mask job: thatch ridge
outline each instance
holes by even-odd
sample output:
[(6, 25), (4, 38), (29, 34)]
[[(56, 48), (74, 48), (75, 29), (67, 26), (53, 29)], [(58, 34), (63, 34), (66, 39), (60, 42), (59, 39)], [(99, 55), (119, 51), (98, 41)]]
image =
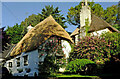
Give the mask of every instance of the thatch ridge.
[(62, 26), (57, 23), (51, 15), (45, 19), (41, 22), (39, 23), (26, 34), (20, 41), (12, 51), (11, 54), (11, 56), (15, 56), (22, 53), (22, 52), (26, 52), (31, 51), (35, 49), (43, 43), (49, 38), (52, 36), (58, 36), (66, 39), (73, 43), (72, 39)]
[(77, 27), (72, 33), (70, 36), (73, 36), (78, 34), (79, 32), (79, 27)]

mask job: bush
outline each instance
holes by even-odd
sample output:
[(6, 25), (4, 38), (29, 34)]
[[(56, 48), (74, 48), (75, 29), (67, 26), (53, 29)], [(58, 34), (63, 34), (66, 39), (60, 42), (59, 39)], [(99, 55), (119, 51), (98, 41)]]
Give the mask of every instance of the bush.
[(58, 44), (59, 41), (57, 40), (61, 38), (57, 37), (53, 36), (55, 37), (51, 37), (47, 40), (45, 41), (47, 42), (43, 43), (40, 47), (39, 45), (39, 51), (38, 49), (39, 53), (39, 57), (40, 57), (44, 56), (44, 52), (48, 53), (47, 54), (45, 57), (44, 62), (41, 62), (40, 60), (39, 65), (39, 72), (40, 76), (42, 74), (51, 74), (57, 72), (58, 72), (59, 68), (64, 66), (66, 63), (65, 55), (63, 49), (62, 51), (62, 46)]
[(69, 62), (69, 63), (66, 67), (66, 71), (70, 72), (71, 73), (85, 74), (92, 74), (93, 73), (95, 68), (96, 68), (96, 64), (92, 61), (87, 59), (76, 59), (76, 60)]
[(110, 48), (111, 55), (118, 55), (120, 52), (120, 33), (119, 33), (113, 32), (115, 33), (105, 33), (100, 36), (103, 38), (105, 38), (106, 42), (110, 43), (108, 44), (111, 45)]
[(97, 63), (101, 64), (105, 64), (105, 62), (110, 60), (111, 56), (116, 55), (119, 53), (120, 53), (119, 49), (120, 47), (120, 34), (118, 33), (106, 33), (101, 36), (87, 36), (84, 38), (80, 39), (80, 43), (79, 41), (78, 43), (74, 48), (73, 52), (70, 53), (70, 59), (71, 61), (77, 59), (82, 59), (82, 58), (91, 60)]
[(109, 43), (106, 42), (104, 38), (101, 38), (97, 36), (93, 37), (92, 35), (92, 37), (86, 36), (85, 38), (81, 39), (81, 41), (74, 47), (74, 51), (70, 53), (70, 58), (71, 60), (80, 59), (85, 58), (83, 59), (87, 59), (97, 62), (101, 61), (100, 62), (100, 63), (104, 63), (102, 62), (105, 61), (109, 59), (110, 57), (110, 47)]

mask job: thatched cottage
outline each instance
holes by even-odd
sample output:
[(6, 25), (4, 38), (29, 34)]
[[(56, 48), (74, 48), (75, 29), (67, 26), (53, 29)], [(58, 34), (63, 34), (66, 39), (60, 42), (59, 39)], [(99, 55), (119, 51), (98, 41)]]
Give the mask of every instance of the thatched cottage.
[[(66, 58), (70, 57), (69, 56), (69, 52), (70, 54), (71, 48), (70, 43), (73, 43), (72, 39), (69, 35), (64, 29), (65, 28), (61, 28), (63, 27), (57, 23), (51, 15), (50, 16), (38, 24), (30, 30), (28, 32), (20, 41), (14, 48), (11, 52), (10, 55), (10, 56), (14, 58), (7, 60), (4, 66), (7, 67), (8, 70), (15, 76), (25, 76), (23, 75), (33, 76), (37, 74), (37, 76), (39, 72), (38, 69), (38, 64), (39, 62), (43, 62), (45, 58), (47, 53), (45, 51), (44, 53), (39, 50), (39, 48), (42, 44), (46, 43), (47, 39), (48, 41), (50, 37), (59, 37), (60, 39), (59, 43), (60, 43), (62, 44), (59, 44), (63, 46), (62, 50), (64, 51), (64, 54), (66, 54)], [(42, 54), (41, 58), (40, 56), (39, 58), (40, 54)]]
[(87, 0), (85, 0), (85, 6), (83, 2), (82, 7), (82, 8), (80, 12), (80, 27), (77, 27), (70, 36), (71, 36), (75, 43), (77, 44), (79, 36), (81, 38), (85, 36), (86, 36), (86, 31), (85, 33), (86, 29), (85, 27), (86, 25), (86, 21), (88, 21), (88, 27), (89, 25), (88, 33), (90, 33), (92, 35), (100, 35), (105, 32), (119, 32), (116, 28), (112, 27), (112, 26), (102, 19), (91, 13), (91, 10), (89, 6), (88, 5)]

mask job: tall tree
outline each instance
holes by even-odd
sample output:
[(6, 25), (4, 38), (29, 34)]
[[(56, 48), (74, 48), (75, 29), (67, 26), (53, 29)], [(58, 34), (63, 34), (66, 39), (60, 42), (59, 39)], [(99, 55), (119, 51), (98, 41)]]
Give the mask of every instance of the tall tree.
[[(100, 4), (96, 4), (92, 1), (93, 2), (88, 2), (89, 7), (90, 6), (92, 14), (94, 14), (99, 17), (105, 20), (112, 25), (114, 25), (114, 24), (116, 20), (117, 9), (117, 5), (112, 5), (114, 6), (108, 7), (105, 11), (103, 8)], [(74, 6), (76, 7), (71, 7), (69, 10), (67, 17), (67, 19), (69, 23), (70, 24), (79, 26), (80, 22), (80, 10), (82, 6), (81, 5), (82, 2), (80, 2), (79, 5)]]
[(50, 6), (44, 6), (46, 7), (42, 9), (41, 13), (38, 13), (38, 15), (33, 14), (29, 16), (29, 17), (25, 19), (26, 20), (21, 22), (21, 26), (28, 26), (30, 23), (34, 28), (34, 26), (46, 18), (50, 15), (52, 15), (57, 22), (64, 28), (67, 28), (67, 26), (65, 26), (65, 22), (66, 22), (64, 17), (62, 17), (64, 16), (60, 14), (61, 10), (60, 11), (58, 7), (54, 8), (53, 9), (53, 4), (52, 6), (48, 5)]
[(104, 20), (106, 20), (109, 24), (114, 25), (116, 21), (117, 17), (116, 15), (117, 15), (118, 10), (117, 9), (117, 5), (111, 5), (113, 6), (109, 7), (105, 10), (104, 11)]
[(21, 40), (22, 36), (23, 27), (17, 24), (12, 27), (9, 27), (9, 25), (6, 31), (6, 34), (9, 35), (10, 39), (10, 43), (15, 44), (19, 42)]
[(45, 6), (45, 8), (43, 8), (41, 14), (40, 14), (42, 18), (42, 20), (43, 20), (49, 16), (50, 15), (52, 15), (56, 21), (57, 22), (64, 28), (67, 28), (66, 24), (65, 26), (65, 22), (66, 22), (64, 17), (62, 17), (64, 16), (60, 14), (61, 10), (60, 11), (58, 7), (57, 6), (54, 10), (53, 5), (52, 6), (48, 5), (50, 6)]
[(119, 0), (118, 7), (118, 11), (116, 23), (119, 25), (120, 28), (120, 2)]
[[(69, 23), (70, 24), (71, 24), (79, 26), (80, 24), (80, 10), (82, 7), (82, 2), (80, 2), (79, 5), (74, 6), (76, 7), (71, 7), (69, 10), (67, 17), (67, 19)], [(88, 2), (89, 7), (90, 5), (91, 11), (92, 13), (102, 18), (103, 18), (104, 11), (102, 6), (100, 4), (96, 4), (92, 1), (93, 2)]]
[(52, 7), (54, 6), (44, 6), (46, 7), (42, 9), (41, 13), (36, 14), (38, 15), (34, 14), (30, 15), (30, 16), (23, 21), (22, 21), (20, 25), (17, 24), (12, 27), (8, 27), (6, 31), (7, 35), (9, 35), (11, 39), (10, 42), (10, 43), (14, 43), (14, 44), (19, 42), (22, 38), (27, 32), (27, 27), (30, 23), (34, 28), (35, 25), (42, 21), (50, 15), (52, 15), (57, 22), (64, 28), (68, 28), (67, 27), (65, 24), (65, 22), (66, 22), (64, 17), (62, 17), (64, 16), (60, 14), (61, 10), (60, 11), (58, 7), (54, 8)]
[(7, 34), (4, 30), (5, 27), (2, 27), (0, 31), (1, 33), (2, 31), (1, 35), (2, 33), (2, 37), (1, 36), (0, 39), (2, 38), (2, 52), (5, 50), (6, 50), (6, 48), (10, 41), (9, 35), (7, 35)]
[(80, 1), (79, 5), (78, 5), (74, 7), (70, 7), (72, 8), (68, 9), (69, 11), (67, 17), (67, 21), (68, 19), (69, 24), (76, 25), (78, 25), (79, 27), (80, 22), (79, 17), (80, 19), (80, 9), (82, 8), (81, 4), (83, 3), (81, 2)]
[(91, 8), (92, 13), (96, 15), (101, 18), (105, 17), (104, 16), (104, 12), (103, 7), (99, 4), (94, 4)]

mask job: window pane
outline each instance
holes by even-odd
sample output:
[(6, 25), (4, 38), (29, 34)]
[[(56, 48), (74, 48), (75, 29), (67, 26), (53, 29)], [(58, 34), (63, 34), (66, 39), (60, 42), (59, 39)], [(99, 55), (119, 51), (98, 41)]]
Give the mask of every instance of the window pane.
[(12, 67), (12, 62), (9, 62), (9, 67)]
[(27, 66), (28, 64), (28, 55), (24, 56), (24, 66)]
[(17, 67), (21, 66), (20, 65), (20, 57), (15, 59), (17, 59)]

